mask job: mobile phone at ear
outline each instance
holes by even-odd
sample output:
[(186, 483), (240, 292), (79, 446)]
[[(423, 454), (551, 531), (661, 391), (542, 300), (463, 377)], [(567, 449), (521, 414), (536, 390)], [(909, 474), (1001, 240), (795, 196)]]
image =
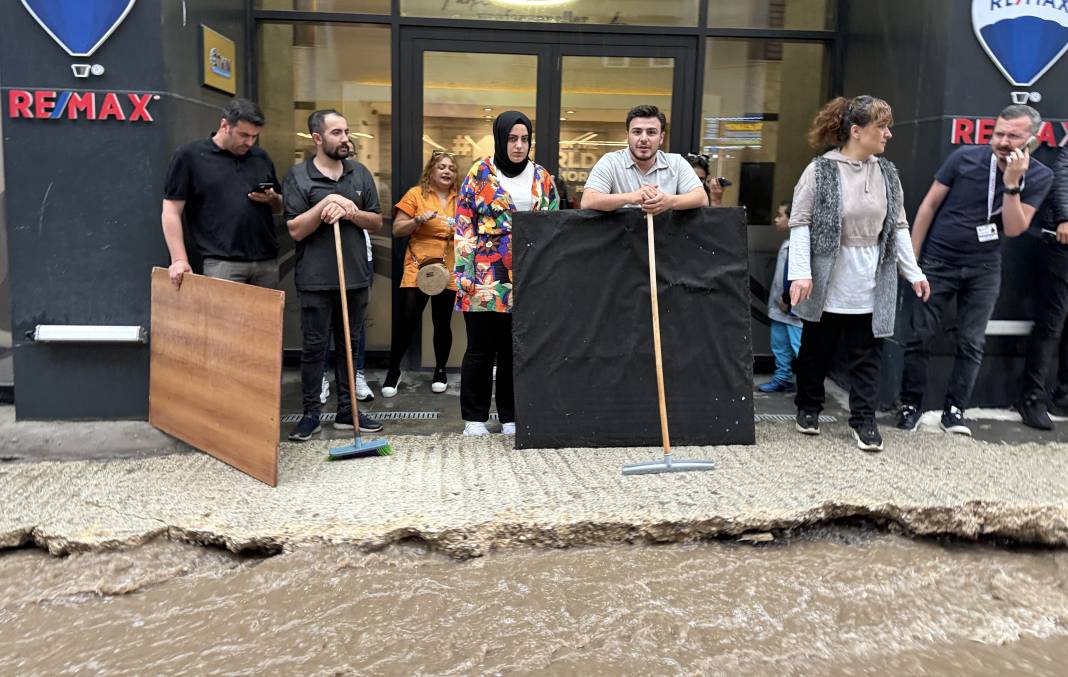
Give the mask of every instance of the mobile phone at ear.
[(1025, 148), (1027, 149), (1028, 153), (1033, 153), (1039, 144), (1037, 137), (1035, 135), (1031, 135), (1025, 144)]
[(261, 182), (257, 184), (256, 192), (266, 193), (270, 189), (274, 188), (274, 182)]

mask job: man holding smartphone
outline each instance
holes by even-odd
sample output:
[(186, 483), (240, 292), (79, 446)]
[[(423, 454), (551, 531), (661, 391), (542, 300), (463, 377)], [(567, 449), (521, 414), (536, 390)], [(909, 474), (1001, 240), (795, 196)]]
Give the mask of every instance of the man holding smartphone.
[(955, 151), (943, 164), (918, 210), (913, 225), (912, 242), (919, 264), (930, 282), (930, 299), (925, 303), (912, 298), (901, 388), (898, 428), (915, 430), (921, 414), (926, 383), (929, 342), (940, 332), (944, 309), (955, 300), (957, 311), (957, 350), (943, 404), (941, 427), (946, 432), (971, 435), (964, 416), (984, 354), (986, 328), (1000, 291), (1002, 243), (1006, 237), (1017, 237), (1028, 229), (1032, 218), (1048, 192), (1054, 175), (1048, 167), (1031, 158), (1027, 145), (1041, 127), (1041, 117), (1035, 109), (1025, 105), (1009, 105), (997, 117), (989, 145), (966, 146)]
[(261, 109), (251, 100), (236, 97), (223, 109), (219, 127), (211, 137), (181, 145), (172, 157), (165, 184), (162, 211), (162, 228), (171, 259), (169, 270), (171, 282), (180, 287), (183, 273), (192, 272), (186, 248), (183, 219), (198, 253), (203, 259), (203, 272), (207, 276), (266, 287), (277, 287), (279, 279), (277, 258), (278, 248), (273, 216), (282, 206), (281, 191), (270, 156), (256, 144), (265, 122)]

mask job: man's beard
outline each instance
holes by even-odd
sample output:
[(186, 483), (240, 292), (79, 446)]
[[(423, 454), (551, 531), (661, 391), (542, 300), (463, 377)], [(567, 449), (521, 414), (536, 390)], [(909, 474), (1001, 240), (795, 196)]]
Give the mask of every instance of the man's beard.
[(349, 156), (349, 151), (347, 143), (340, 143), (331, 149), (324, 149), (324, 153), (330, 158), (334, 160), (343, 160)]

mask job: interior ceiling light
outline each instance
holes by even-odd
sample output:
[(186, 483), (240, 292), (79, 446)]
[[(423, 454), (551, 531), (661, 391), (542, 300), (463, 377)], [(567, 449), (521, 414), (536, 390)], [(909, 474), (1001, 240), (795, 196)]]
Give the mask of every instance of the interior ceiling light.
[(573, 0), (491, 0), (493, 4), (525, 8), (535, 8), (559, 6), (571, 3)]
[(297, 136), (304, 138), (311, 139), (313, 138), (311, 134), (302, 132), (296, 132)]
[(573, 110), (568, 110), (567, 109), (566, 114), (575, 114), (575, 111)]
[(490, 107), (486, 107), (482, 110), (484, 110), (484, 112), (491, 112), (493, 109)]

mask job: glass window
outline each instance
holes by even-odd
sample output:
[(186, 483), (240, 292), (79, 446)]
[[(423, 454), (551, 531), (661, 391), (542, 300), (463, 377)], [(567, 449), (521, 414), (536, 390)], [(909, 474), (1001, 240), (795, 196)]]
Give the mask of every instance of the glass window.
[[(265, 22), (258, 24), (258, 67), (259, 102), (268, 121), (261, 135), (261, 143), (274, 162), (281, 180), (291, 167), (315, 153), (307, 127), (307, 118), (315, 109), (335, 108), (347, 118), (356, 159), (368, 167), (376, 183), (386, 225), (372, 238), (376, 272), (367, 324), (367, 345), (370, 350), (387, 350), (389, 345), (390, 284), (388, 279), (391, 259), (390, 217), (394, 194), (392, 184), (390, 27), (353, 24), (283, 23)], [(280, 229), (282, 287), (286, 292), (284, 347), (299, 348), (301, 344), (298, 298), (293, 286), (293, 243), (283, 225)]]
[[(605, 153), (627, 147), (626, 116), (630, 109), (639, 103), (657, 105), (668, 119), (670, 125), (675, 61), (671, 58), (651, 57), (588, 57), (564, 56), (562, 62), (559, 167), (557, 181), (566, 183), (566, 189), (574, 204), (579, 204), (582, 190), (593, 164)], [(662, 149), (668, 151), (667, 139)]]
[[(790, 198), (798, 178), (816, 151), (808, 146), (805, 136), (812, 119), (828, 95), (828, 50), (824, 44), (757, 40), (712, 39), (708, 40), (702, 107), (701, 151), (709, 156), (710, 174), (731, 181), (723, 194), (723, 206), (745, 206), (747, 211), (751, 282), (762, 290), (752, 298), (759, 319), (764, 311), (780, 245), (786, 234), (770, 226), (779, 202)], [(754, 325), (753, 344), (754, 354), (771, 354), (767, 330)]]
[(791, 196), (795, 183), (814, 152), (807, 144), (805, 134), (814, 115), (827, 97), (828, 81), (827, 47), (819, 43), (794, 43), (770, 40), (709, 39), (706, 59), (702, 109), (701, 148), (710, 157), (710, 171), (714, 176), (727, 178), (733, 184), (724, 192), (724, 205), (746, 205), (750, 225), (769, 225), (778, 202)]
[(718, 28), (763, 28), (786, 29), (828, 30), (834, 28), (836, 0), (709, 0), (708, 19), (708, 26)]
[[(427, 161), (434, 149), (444, 149), (453, 154), (460, 174), (465, 176), (475, 161), (493, 154), (492, 120), (505, 110), (517, 110), (526, 114), (536, 127), (537, 77), (537, 56), (520, 54), (497, 54), (425, 51), (424, 58), (423, 162)], [(459, 74), (478, 72), (480, 77), (459, 83)], [(488, 59), (492, 59), (494, 66), (491, 70), (485, 67)], [(534, 158), (536, 146), (532, 146), (530, 156)]]
[(255, 0), (255, 9), (283, 11), (309, 11), (376, 14), (389, 14), (391, 10), (390, 0)]
[(401, 15), (408, 16), (456, 19), (583, 24), (690, 26), (697, 25), (699, 0), (574, 0), (401, 0)]

